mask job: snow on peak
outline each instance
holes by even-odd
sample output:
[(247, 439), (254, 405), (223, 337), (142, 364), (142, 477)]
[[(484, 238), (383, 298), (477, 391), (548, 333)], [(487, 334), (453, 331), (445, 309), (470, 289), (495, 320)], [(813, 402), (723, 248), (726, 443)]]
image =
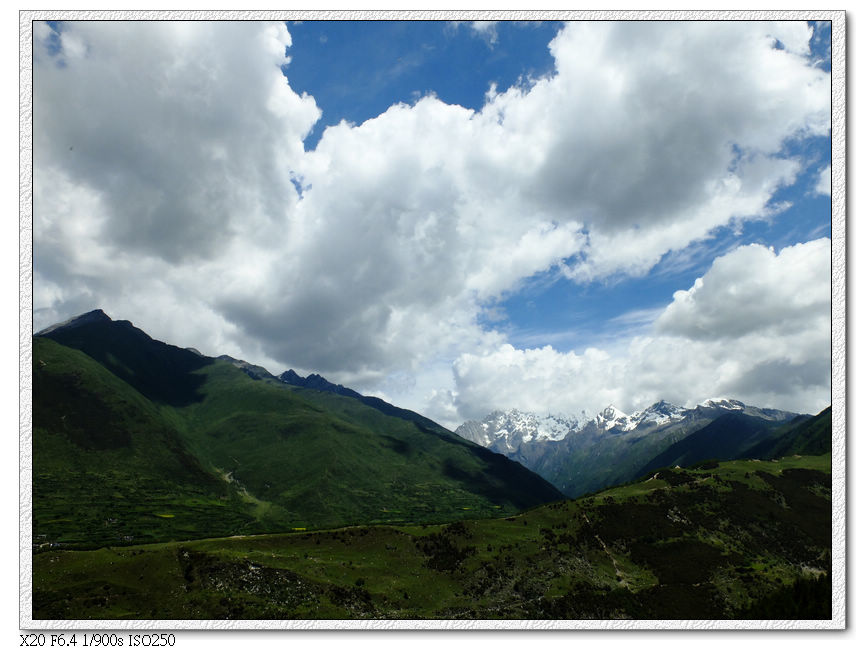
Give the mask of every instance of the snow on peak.
[(625, 431), (629, 431), (637, 425), (632, 422), (629, 416), (612, 405), (610, 405), (596, 416), (595, 420), (599, 428), (605, 430), (609, 430), (617, 427)]
[(609, 406), (596, 416), (595, 421), (599, 429), (606, 431), (616, 430), (620, 432), (628, 432), (642, 426), (662, 426), (672, 422), (684, 419), (686, 415), (686, 409), (672, 404), (664, 400), (660, 400), (651, 406), (641, 411), (636, 411), (629, 415), (612, 405)]
[(489, 440), (487, 447), (495, 439), (501, 439), (510, 449), (518, 440), (524, 443), (535, 441), (558, 441), (564, 439), (570, 431), (582, 428), (590, 419), (589, 414), (582, 410), (578, 415), (562, 414), (550, 414), (542, 415), (530, 412), (524, 412), (517, 409), (512, 409), (507, 411), (495, 411), (487, 416), (480, 424), (485, 439)]
[(745, 406), (742, 402), (736, 400), (732, 400), (724, 398), (711, 398), (702, 402), (697, 406), (701, 406), (711, 408), (720, 408), (730, 410), (744, 410)]
[(580, 430), (591, 418), (587, 412), (584, 410), (575, 415), (569, 414), (549, 414), (537, 418), (537, 427), (536, 440), (549, 440), (558, 441), (563, 439), (573, 430)]
[[(580, 435), (590, 426), (590, 435), (602, 434), (617, 435), (634, 431), (636, 435), (644, 435), (684, 420), (715, 415), (719, 411), (744, 411), (749, 408), (740, 401), (723, 398), (714, 398), (703, 401), (694, 408), (678, 406), (664, 400), (659, 400), (647, 408), (627, 414), (612, 404), (593, 417), (585, 409), (577, 414), (558, 413), (545, 415), (513, 409), (506, 411), (495, 411), (479, 422), (471, 421), (463, 424), (457, 429), (457, 433), (487, 447), (496, 447), (514, 452), (524, 444), (529, 444), (561, 441), (569, 436)], [(703, 409), (709, 409), (716, 412), (707, 414)]]
[(684, 407), (676, 406), (664, 400), (660, 400), (648, 408), (641, 412), (635, 413), (631, 417), (640, 424), (653, 424), (657, 427), (673, 421), (684, 419)]

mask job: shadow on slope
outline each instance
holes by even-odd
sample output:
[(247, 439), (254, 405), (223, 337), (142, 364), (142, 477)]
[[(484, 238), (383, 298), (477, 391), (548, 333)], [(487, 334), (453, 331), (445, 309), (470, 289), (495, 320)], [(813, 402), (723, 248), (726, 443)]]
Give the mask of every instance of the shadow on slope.
[(128, 321), (114, 321), (100, 310), (96, 310), (64, 324), (40, 332), (35, 336), (50, 338), (70, 348), (81, 350), (151, 400), (174, 406), (183, 406), (201, 400), (199, 390), (206, 378), (193, 373), (215, 361), (191, 351), (155, 340)]

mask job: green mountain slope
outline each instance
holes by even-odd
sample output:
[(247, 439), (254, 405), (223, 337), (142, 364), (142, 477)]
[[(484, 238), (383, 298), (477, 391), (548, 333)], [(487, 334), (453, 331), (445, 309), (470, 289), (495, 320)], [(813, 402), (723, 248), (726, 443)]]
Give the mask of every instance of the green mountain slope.
[(780, 423), (736, 412), (732, 412), (721, 416), (706, 426), (671, 445), (639, 470), (638, 475), (642, 475), (660, 468), (677, 465), (686, 467), (707, 459), (722, 460), (730, 460), (748, 456), (747, 451), (770, 435), (772, 431), (778, 427)]
[(235, 362), (210, 358), (154, 340), (125, 321), (114, 322), (99, 311), (36, 335), (34, 349), (34, 544), (92, 545), (122, 541), (165, 540), (379, 522), (436, 522), (509, 513), (562, 497), (556, 489), (520, 465), (462, 439), (433, 423), (390, 416), (355, 399), (327, 392), (291, 387), (273, 379), (257, 380)]
[(198, 456), (256, 498), (290, 527), (316, 527), (388, 521), (439, 521), (512, 512), (562, 497), (549, 484), (514, 462), (465, 441), (438, 426), (435, 430), (405, 419), (388, 416), (349, 397), (308, 389), (298, 389), (252, 381), (228, 363), (216, 363), (199, 371), (205, 376), (201, 401), (178, 410), (186, 423), (185, 437)]
[(33, 537), (35, 547), (57, 544), (85, 546), (109, 543), (198, 537), (204, 530), (213, 535), (225, 535), (244, 530), (261, 531), (238, 492), (208, 469), (186, 446), (175, 419), (87, 355), (38, 336), (33, 345)]
[(632, 480), (644, 474), (643, 468), (648, 460), (662, 453), (671, 446), (691, 433), (704, 423), (699, 422), (644, 436), (622, 435), (602, 438), (588, 445), (567, 447), (548, 455), (535, 467), (535, 471), (547, 478), (569, 496), (579, 496)]
[(757, 444), (746, 452), (746, 456), (765, 459), (798, 454), (803, 455), (819, 455), (831, 452), (831, 405), (816, 416), (797, 423), (792, 427), (781, 429), (769, 438)]
[(777, 462), (731, 461), (708, 469), (662, 470), (650, 479), (617, 487), (590, 497), (538, 507), (517, 516), (425, 526), (382, 526), (72, 552), (51, 551), (34, 556), (34, 618), (154, 619), (387, 618), (650, 619), (831, 618), (831, 522), (829, 456), (785, 458)]

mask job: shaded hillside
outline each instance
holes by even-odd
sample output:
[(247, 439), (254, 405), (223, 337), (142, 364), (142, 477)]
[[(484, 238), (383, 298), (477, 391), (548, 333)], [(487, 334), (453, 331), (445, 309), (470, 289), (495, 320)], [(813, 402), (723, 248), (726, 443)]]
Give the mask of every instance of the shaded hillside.
[[(510, 513), (561, 498), (560, 492), (522, 466), (457, 437), (435, 423), (390, 416), (357, 400), (328, 392), (290, 387), (275, 380), (261, 381), (242, 361), (213, 359), (154, 340), (125, 321), (113, 322), (101, 312), (93, 312), (34, 338), (34, 544), (61, 543), (75, 545), (177, 539), (365, 523), (418, 521), (437, 522)], [(59, 340), (81, 347), (79, 351), (60, 344)]]
[(47, 552), (34, 557), (34, 617), (49, 619), (280, 619), (284, 618), (395, 619), (727, 619), (765, 617), (822, 619), (831, 617), (831, 524), (829, 458), (823, 457), (786, 458), (779, 462), (731, 461), (710, 469), (662, 470), (647, 480), (614, 488), (591, 497), (539, 507), (516, 516), (439, 525), (358, 527), (318, 532), (203, 541), (84, 552)]
[(175, 406), (181, 406), (197, 401), (200, 397), (198, 393), (204, 378), (194, 372), (215, 360), (190, 351), (155, 340), (128, 321), (114, 321), (101, 310), (94, 310), (64, 324), (52, 327), (36, 334), (37, 338), (50, 338), (68, 347), (81, 350), (151, 400)]
[(703, 424), (707, 420), (698, 420), (665, 430), (653, 431), (642, 436), (641, 432), (614, 436), (601, 437), (582, 445), (570, 444), (560, 445), (547, 451), (537, 464), (535, 471), (547, 478), (569, 496), (579, 496), (632, 480), (644, 474), (643, 469), (647, 460), (656, 456)]
[(831, 405), (816, 416), (804, 419), (791, 428), (785, 428), (749, 449), (746, 455), (750, 457), (767, 459), (797, 454), (804, 455), (819, 455), (831, 452), (832, 432)]
[(637, 474), (642, 475), (659, 468), (678, 465), (686, 467), (707, 459), (729, 460), (745, 456), (747, 451), (764, 439), (780, 424), (777, 422), (732, 411), (719, 417), (706, 426), (671, 445), (664, 451), (649, 461)]

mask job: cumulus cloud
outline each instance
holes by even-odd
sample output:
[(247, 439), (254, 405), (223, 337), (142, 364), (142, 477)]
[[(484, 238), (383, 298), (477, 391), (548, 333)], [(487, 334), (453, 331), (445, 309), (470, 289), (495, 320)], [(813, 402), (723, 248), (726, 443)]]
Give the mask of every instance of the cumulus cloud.
[[(285, 217), (292, 204), (290, 173), (303, 153), (302, 140), (320, 114), (312, 98), (295, 95), (280, 72), (290, 38), (285, 26), (250, 23), (122, 22), (76, 22), (66, 24), (59, 35), (61, 50), (53, 56), (47, 51), (45, 39), (36, 43), (34, 97), (34, 153), (36, 161), (35, 190), (50, 194), (52, 187), (42, 180), (45, 173), (57, 174), (76, 187), (94, 191), (111, 222), (92, 234), (107, 245), (177, 263), (221, 255), (227, 242), (240, 228), (249, 231)], [(36, 209), (40, 218), (49, 211)]]
[[(637, 399), (620, 387), (629, 366), (579, 355), (508, 348), (505, 334), (482, 326), (479, 315), (534, 274), (552, 271), (580, 282), (623, 274), (644, 275), (668, 252), (683, 250), (736, 220), (762, 218), (777, 211), (773, 194), (802, 174), (802, 162), (784, 154), (788, 140), (829, 132), (829, 75), (807, 62), (809, 30), (805, 23), (567, 23), (550, 45), (556, 69), (549, 77), (490, 94), (480, 112), (446, 104), (432, 96), (397, 106), (357, 126), (343, 123), (327, 128), (314, 151), (304, 152), (303, 139), (321, 115), (313, 99), (292, 90), (288, 31), (284, 24), (203, 22), (72, 22), (55, 29), (39, 22), (34, 29), (34, 300), (36, 329), (95, 306), (132, 321), (158, 337), (214, 354), (227, 353), (269, 366), (321, 372), (363, 390), (401, 393), (391, 382), (403, 372), (420, 378), (404, 391), (431, 390), (442, 410), (451, 413), (488, 393), (483, 362), (516, 378), (522, 372), (564, 377), (555, 385), (594, 386), (605, 401)], [(708, 295), (693, 289), (699, 309), (688, 313), (685, 299), (669, 307), (685, 315), (678, 329), (662, 317), (657, 338), (709, 345), (694, 334), (705, 324)], [(456, 385), (435, 387), (421, 376), (455, 360)], [(646, 360), (645, 373), (662, 372)]]
[[(549, 45), (556, 61), (556, 75), (535, 85), (528, 93), (514, 89), (496, 96), (484, 111), (498, 113), (513, 133), (531, 134), (540, 153), (526, 162), (534, 167), (522, 191), (564, 219), (579, 219), (587, 224), (592, 237), (583, 257), (572, 264), (572, 275), (579, 279), (591, 279), (618, 272), (637, 275), (647, 272), (665, 252), (682, 248), (736, 217), (757, 218), (771, 213), (771, 197), (778, 188), (790, 184), (799, 170), (799, 161), (775, 155), (789, 136), (828, 132), (828, 75), (805, 64), (799, 54), (807, 50), (810, 32), (806, 24), (678, 23), (624, 23), (572, 23)], [(798, 105), (778, 103), (779, 97), (789, 93), (802, 99)], [(787, 50), (772, 48), (773, 38), (784, 40)]]
[(491, 411), (513, 408), (530, 411), (574, 413), (586, 408), (593, 410), (599, 404), (622, 403), (623, 396), (618, 379), (621, 375), (621, 364), (610, 358), (609, 353), (591, 347), (581, 354), (573, 352), (560, 353), (549, 346), (537, 349), (519, 350), (508, 344), (504, 344), (497, 349), (485, 355), (465, 353), (454, 362), (454, 377), (457, 390), (454, 401), (461, 419), (479, 419)]
[(454, 402), (463, 418), (478, 418), (493, 410), (512, 407), (552, 412), (599, 411), (611, 403), (625, 410), (641, 409), (660, 399), (690, 406), (711, 396), (729, 396), (753, 404), (815, 413), (828, 405), (830, 389), (830, 242), (826, 238), (786, 248), (777, 253), (760, 245), (742, 246), (715, 260), (711, 268), (690, 290), (676, 292), (673, 300), (655, 321), (652, 334), (633, 337), (625, 347), (610, 351), (589, 349), (582, 353), (562, 353), (549, 348), (518, 350), (507, 344), (485, 355), (465, 354), (454, 363), (456, 390)]
[(698, 279), (690, 290), (676, 292), (673, 301), (655, 323), (657, 332), (699, 340), (728, 340), (759, 332), (770, 336), (802, 331), (819, 316), (827, 317), (830, 309), (830, 239), (822, 239), (785, 248), (776, 255), (772, 250), (757, 244), (742, 247), (716, 260), (704, 277)]
[(190, 341), (204, 333), (201, 345), (226, 343), (234, 327), (209, 304), (225, 280), (241, 281), (282, 229), (297, 200), (290, 173), (303, 153), (302, 139), (320, 114), (312, 98), (295, 94), (280, 71), (290, 39), (284, 24), (157, 22), (75, 22), (62, 24), (59, 33), (41, 22), (34, 35), (34, 298), (37, 326), (101, 305), (119, 317), (131, 318), (172, 340)]

